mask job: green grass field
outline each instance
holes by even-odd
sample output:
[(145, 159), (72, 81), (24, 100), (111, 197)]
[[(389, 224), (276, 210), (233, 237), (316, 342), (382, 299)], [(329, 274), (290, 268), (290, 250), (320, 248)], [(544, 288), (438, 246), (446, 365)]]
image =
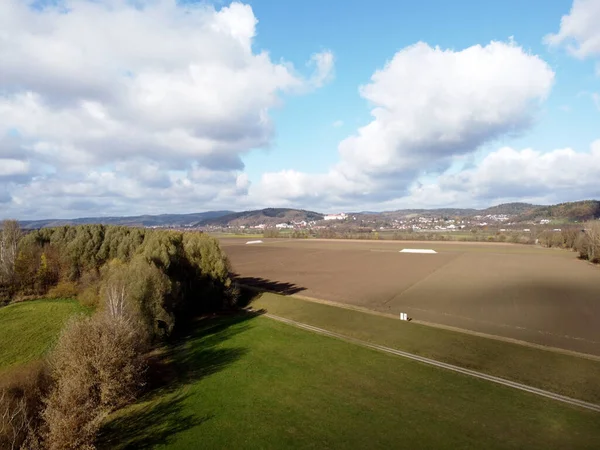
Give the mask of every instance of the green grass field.
[(74, 300), (34, 300), (10, 305), (0, 308), (0, 372), (20, 364), (26, 363), (41, 358), (48, 350), (56, 338), (65, 321), (72, 315), (79, 312), (89, 311)]
[(229, 318), (203, 321), (194, 333), (173, 349), (177, 379), (161, 391), (118, 413), (104, 430), (99, 448), (233, 449), (330, 448), (420, 448), (477, 449), (512, 448), (516, 449), (595, 448), (600, 441), (600, 414), (571, 407), (546, 399), (315, 334), (261, 317), (251, 318)]
[(273, 314), (336, 332), (348, 336), (398, 349), (504, 378), (594, 403), (600, 404), (600, 361), (531, 347), (428, 326), (329, 305), (321, 304), (293, 297), (265, 293), (253, 302), (253, 308), (263, 308)]

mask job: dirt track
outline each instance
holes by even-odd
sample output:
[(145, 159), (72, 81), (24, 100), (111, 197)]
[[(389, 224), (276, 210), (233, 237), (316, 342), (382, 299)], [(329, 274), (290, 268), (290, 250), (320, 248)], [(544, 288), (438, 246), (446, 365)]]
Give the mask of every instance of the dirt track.
[(386, 353), (406, 358), (439, 368), (463, 374), (472, 377), (488, 381), (508, 387), (555, 400), (560, 402), (579, 407), (596, 412), (600, 412), (600, 405), (569, 397), (545, 390), (512, 381), (476, 371), (406, 352), (396, 349), (368, 342), (334, 332), (289, 319), (270, 314), (265, 314), (266, 317), (315, 333), (335, 338), (357, 345)]
[[(288, 294), (298, 293), (313, 297), (360, 306), (378, 311), (395, 314), (406, 312), (416, 319), (600, 356), (600, 270), (575, 258), (573, 253), (513, 245), (474, 245), (470, 243), (358, 242), (339, 241), (265, 240), (264, 244), (246, 245), (244, 240), (226, 239), (221, 242), (232, 262), (233, 268), (246, 283), (260, 285), (272, 290)], [(437, 254), (404, 254), (397, 251), (406, 247), (436, 248)]]

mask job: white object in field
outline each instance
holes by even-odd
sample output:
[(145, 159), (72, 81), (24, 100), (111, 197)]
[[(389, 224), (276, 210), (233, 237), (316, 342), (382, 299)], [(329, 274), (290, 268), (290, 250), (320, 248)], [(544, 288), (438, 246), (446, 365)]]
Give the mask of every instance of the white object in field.
[(264, 242), (261, 240), (253, 240), (255, 241), (249, 241), (245, 243), (247, 244), (260, 244)]
[(402, 313), (401, 311), (400, 316), (400, 320), (402, 320), (406, 321), (408, 319), (407, 314), (408, 313)]
[(400, 251), (400, 252), (405, 253), (413, 253), (430, 254), (434, 254), (438, 253), (434, 250), (430, 249), (412, 249), (408, 248)]

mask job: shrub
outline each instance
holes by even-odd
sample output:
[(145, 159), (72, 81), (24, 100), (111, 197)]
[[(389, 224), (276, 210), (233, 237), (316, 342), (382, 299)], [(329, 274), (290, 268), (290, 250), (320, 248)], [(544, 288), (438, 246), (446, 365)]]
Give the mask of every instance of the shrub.
[(280, 236), (280, 232), (276, 229), (265, 229), (263, 232), (263, 237), (266, 238), (277, 238)]
[(96, 284), (83, 289), (78, 293), (77, 298), (80, 303), (84, 306), (91, 308), (95, 308), (100, 304), (99, 288)]
[(98, 314), (92, 317), (81, 317), (73, 319), (66, 325), (50, 358), (54, 386), (46, 400), (46, 406), (43, 413), (46, 428), (44, 435), (45, 446), (52, 450), (93, 448), (93, 443), (102, 421), (110, 412), (134, 399), (136, 394), (142, 385), (144, 370), (143, 354), (146, 349), (144, 334), (134, 322), (123, 316), (111, 316), (107, 314)]
[[(38, 362), (18, 367), (0, 375), (0, 448), (31, 448), (36, 438), (36, 431), (40, 426), (43, 407), (42, 399), (48, 391), (50, 386), (50, 380), (46, 365), (42, 362)], [(23, 445), (26, 440), (27, 444)]]
[(540, 234), (538, 238), (541, 245), (547, 247), (552, 247), (553, 243), (552, 236), (552, 232), (548, 230), (546, 230), (541, 233)]
[(565, 243), (564, 238), (562, 234), (558, 232), (552, 232), (552, 234), (551, 245), (554, 247), (561, 248), (565, 247)]
[(573, 228), (562, 229), (561, 234), (563, 239), (564, 245), (567, 248), (574, 249), (575, 247), (576, 241), (580, 232), (579, 229), (575, 228), (571, 227)]
[(600, 221), (595, 221), (593, 222), (589, 222), (586, 224), (585, 233), (587, 237), (587, 248), (588, 258), (591, 262), (596, 263), (600, 263)]
[(78, 289), (76, 283), (69, 281), (61, 281), (55, 286), (49, 289), (47, 296), (51, 298), (75, 298), (78, 294)]
[(589, 259), (589, 237), (581, 232), (575, 241), (574, 249), (579, 253), (579, 258), (584, 259)]
[(91, 308), (95, 308), (99, 305), (100, 299), (100, 273), (96, 270), (90, 270), (83, 273), (79, 281), (78, 288), (79, 291), (77, 297), (78, 301), (83, 305)]
[(13, 294), (13, 290), (10, 285), (6, 285), (0, 284), (0, 306), (7, 304), (11, 301)]

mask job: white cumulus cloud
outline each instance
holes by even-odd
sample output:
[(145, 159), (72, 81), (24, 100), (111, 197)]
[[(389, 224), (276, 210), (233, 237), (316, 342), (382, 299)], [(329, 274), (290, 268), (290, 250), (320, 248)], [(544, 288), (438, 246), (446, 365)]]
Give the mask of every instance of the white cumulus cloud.
[(420, 42), (400, 50), (384, 67), (373, 74), (370, 83), (360, 87), (360, 93), (372, 106), (372, 121), (338, 144), (339, 162), (326, 173), (314, 175), (288, 171), (265, 174), (255, 192), (269, 192), (271, 201), (311, 198), (327, 202), (337, 199), (341, 201), (382, 201), (403, 196), (418, 177), (428, 173), (441, 173), (449, 167), (455, 157), (475, 152), (480, 146), (501, 136), (526, 130), (534, 121), (541, 101), (545, 99), (553, 84), (554, 72), (539, 56), (530, 54), (511, 40), (507, 42), (492, 42), (485, 46), (477, 45), (458, 51), (443, 49)]
[(600, 1), (596, 0), (574, 0), (572, 7), (569, 13), (561, 18), (559, 31), (554, 34), (550, 34), (545, 37), (545, 41), (551, 45), (564, 45), (571, 54), (579, 58), (586, 58), (592, 56), (600, 56)]
[(313, 54), (308, 65), (315, 67), (315, 71), (310, 81), (314, 87), (321, 87), (332, 79), (334, 75), (334, 56), (332, 52), (328, 50)]
[(570, 148), (558, 149), (545, 153), (528, 148), (520, 150), (504, 147), (490, 153), (475, 167), (456, 174), (440, 176), (437, 183), (442, 191), (468, 193), (470, 198), (489, 200), (527, 198), (537, 198), (552, 202), (596, 197), (600, 196), (600, 184), (597, 177), (600, 172), (600, 139), (592, 143), (588, 152), (578, 152)]

